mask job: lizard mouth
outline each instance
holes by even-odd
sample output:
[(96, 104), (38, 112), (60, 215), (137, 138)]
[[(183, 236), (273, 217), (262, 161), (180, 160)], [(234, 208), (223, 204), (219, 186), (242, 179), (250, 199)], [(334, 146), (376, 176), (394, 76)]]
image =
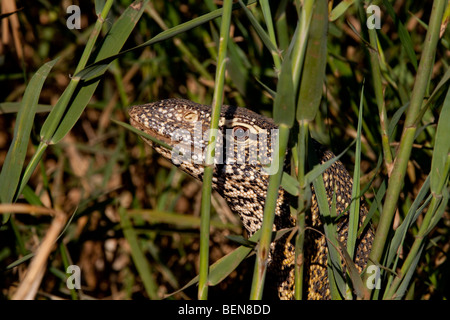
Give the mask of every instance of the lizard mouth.
[[(145, 125), (137, 115), (136, 112), (138, 112), (136, 107), (132, 107), (129, 109), (130, 119), (130, 124), (134, 127), (155, 139), (153, 140), (149, 139), (143, 136), (140, 137), (152, 147), (158, 150), (166, 158), (170, 160), (175, 163), (173, 158), (174, 155), (172, 153), (174, 147), (176, 150), (176, 144), (175, 144), (172, 136), (165, 134), (163, 134), (154, 129), (150, 126)], [(177, 156), (183, 156), (184, 152), (183, 149), (179, 149), (175, 151)], [(194, 146), (190, 144), (190, 155), (194, 155), (195, 151)], [(177, 162), (193, 161), (189, 160), (184, 158), (180, 161), (180, 159), (174, 160)]]
[[(154, 138), (159, 141), (162, 142), (167, 145), (172, 146), (173, 144), (172, 138), (166, 135), (165, 135), (158, 132), (152, 128), (144, 125), (141, 121), (137, 120), (135, 114), (133, 114), (133, 109), (130, 109), (129, 113), (130, 115), (130, 124), (134, 127), (145, 133), (146, 133)], [(151, 140), (141, 136), (146, 141), (151, 145), (153, 146), (157, 145), (166, 148), (165, 146), (161, 144), (156, 141)]]

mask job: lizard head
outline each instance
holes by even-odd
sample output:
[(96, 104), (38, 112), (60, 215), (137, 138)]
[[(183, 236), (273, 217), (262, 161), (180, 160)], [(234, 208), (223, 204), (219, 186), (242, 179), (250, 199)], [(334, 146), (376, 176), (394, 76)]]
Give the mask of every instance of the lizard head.
[[(195, 177), (201, 179), (210, 132), (211, 114), (211, 106), (198, 104), (185, 99), (167, 99), (157, 102), (134, 106), (129, 109), (130, 121), (132, 125), (170, 146), (172, 151), (149, 140), (143, 139), (163, 156)], [(240, 168), (246, 176), (252, 175), (251, 171), (260, 170), (262, 174), (267, 173), (263, 168), (271, 163), (277, 128), (272, 119), (264, 117), (247, 109), (230, 106), (223, 106), (221, 110), (218, 130), (213, 132), (216, 142), (214, 157), (214, 163), (217, 168), (225, 166), (225, 173), (235, 174)]]
[[(227, 200), (231, 210), (239, 214), (247, 230), (252, 234), (260, 227), (263, 214), (263, 206), (267, 190), (269, 174), (278, 169), (278, 158), (274, 152), (278, 130), (272, 119), (264, 117), (247, 109), (223, 105), (221, 109), (218, 129), (213, 133), (216, 140), (214, 157), (213, 188)], [(131, 124), (135, 127), (170, 146), (171, 150), (150, 140), (143, 139), (164, 157), (192, 176), (202, 181), (205, 163), (205, 157), (209, 139), (211, 118), (211, 106), (203, 105), (181, 99), (168, 99), (148, 104), (133, 106), (129, 110)]]

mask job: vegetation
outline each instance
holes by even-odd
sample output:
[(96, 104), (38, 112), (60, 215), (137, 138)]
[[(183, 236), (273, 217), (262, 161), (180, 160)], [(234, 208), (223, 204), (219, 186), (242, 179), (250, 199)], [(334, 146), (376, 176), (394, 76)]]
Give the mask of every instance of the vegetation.
[[(147, 1), (74, 1), (73, 12), (64, 1), (58, 5), (42, 0), (32, 4), (2, 0), (2, 37), (0, 41), (0, 166), (0, 273), (1, 299), (216, 299), (224, 297), (264, 298), (264, 265), (272, 234), (271, 230), (276, 192), (280, 184), (300, 200), (291, 210), (299, 222), (294, 231), (297, 255), (301, 255), (310, 188), (312, 182), (320, 202), (326, 199), (320, 190), (322, 166), (313, 167), (307, 147), (310, 135), (339, 155), (354, 179), (353, 202), (349, 208), (350, 224), (348, 245), (342, 249), (334, 236), (336, 224), (330, 223), (325, 229), (330, 250), (329, 261), (347, 260), (349, 273), (341, 283), (338, 268), (330, 266), (333, 299), (447, 299), (449, 295), (449, 198), (450, 36), (447, 26), (450, 16), (450, 2), (444, 0), (424, 1), (321, 1), (317, 0), (243, 1)], [(186, 98), (199, 103), (212, 104), (217, 113), (222, 103), (243, 106), (275, 119), (280, 128), (280, 158), (289, 147), (293, 172), (271, 176), (263, 226), (250, 242), (244, 239), (241, 224), (218, 195), (211, 191), (207, 173), (204, 186), (164, 160), (121, 123), (128, 122), (127, 107), (171, 97)], [(369, 222), (376, 232), (368, 270), (361, 277), (352, 272), (351, 261), (358, 230), (358, 200), (363, 193), (369, 209)], [(296, 298), (302, 299), (302, 264), (296, 268)], [(75, 284), (73, 266), (80, 267), (81, 290), (66, 284)], [(380, 271), (380, 288), (371, 288), (373, 270)], [(80, 8), (80, 28), (70, 28)], [(325, 208), (321, 214), (334, 216), (333, 206)]]

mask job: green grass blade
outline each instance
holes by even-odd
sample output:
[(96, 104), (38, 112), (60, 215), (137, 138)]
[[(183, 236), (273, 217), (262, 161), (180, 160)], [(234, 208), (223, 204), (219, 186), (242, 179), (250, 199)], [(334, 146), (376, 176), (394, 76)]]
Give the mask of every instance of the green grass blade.
[(113, 119), (111, 119), (111, 121), (137, 134), (143, 138), (146, 139), (150, 140), (155, 143), (156, 143), (169, 150), (173, 150), (172, 146), (171, 146), (160, 140), (138, 129), (137, 129), (130, 125), (126, 123)]
[(323, 90), (327, 53), (328, 10), (326, 1), (316, 1), (314, 9), (314, 18), (311, 23), (305, 56), (304, 64), (302, 72), (300, 90), (297, 105), (297, 121), (304, 120), (313, 121), (319, 108)]
[(277, 38), (278, 42), (278, 48), (282, 51), (288, 50), (287, 49), (289, 45), (289, 41), (288, 24), (286, 14), (286, 8), (289, 0), (281, 0), (280, 2), (279, 0), (279, 5), (277, 11), (275, 15), (276, 29)]
[[(32, 128), (40, 94), (44, 82), (53, 66), (57, 62), (57, 58), (43, 65), (35, 74), (31, 79), (25, 91), (21, 105), (17, 115), (17, 121), (14, 130), (14, 137), (5, 159), (0, 175), (0, 199), (2, 203), (8, 203), (12, 202), (16, 193), (23, 167)], [(7, 218), (6, 214), (3, 219)]]
[[(355, 139), (351, 144), (338, 155), (331, 159), (321, 164), (314, 166), (304, 177), (304, 181), (305, 186), (310, 185), (313, 181), (330, 167), (334, 163), (342, 157), (351, 147), (356, 141)], [(300, 182), (293, 177), (288, 174), (289, 173), (284, 172), (282, 176), (281, 187), (286, 191), (292, 195), (297, 196), (299, 195), (301, 187)]]
[(418, 67), (418, 63), (410, 35), (406, 28), (395, 13), (395, 12), (390, 2), (386, 0), (383, 0), (383, 4), (384, 4), (386, 8), (388, 13), (394, 21), (398, 31), (400, 40), (406, 52), (408, 57), (416, 70)]
[(407, 103), (401, 107), (396, 111), (392, 117), (388, 127), (388, 136), (390, 139), (391, 140), (395, 129), (400, 119), (409, 106), (409, 103)]
[[(295, 261), (304, 256), (304, 248), (305, 212), (308, 208), (311, 197), (310, 183), (305, 182), (307, 178), (305, 174), (307, 166), (307, 156), (309, 133), (309, 124), (314, 118), (319, 108), (323, 90), (327, 52), (327, 40), (328, 18), (327, 1), (316, 1), (312, 9), (314, 18), (311, 22), (309, 27), (303, 26), (307, 31), (307, 45), (304, 58), (304, 65), (302, 69), (297, 103), (296, 106), (296, 117), (299, 127), (297, 146), (298, 161), (297, 166), (297, 180), (300, 187), (299, 189), (297, 215), (297, 224), (299, 232), (297, 234), (295, 244)], [(302, 299), (303, 277), (304, 270), (303, 265), (295, 264), (295, 299)], [(305, 7), (306, 11), (302, 11), (302, 16), (304, 17), (309, 15)], [(296, 88), (291, 92), (297, 92)], [(334, 278), (330, 281), (334, 284)]]
[(138, 239), (136, 232), (133, 227), (124, 207), (120, 207), (118, 211), (120, 216), (120, 223), (125, 237), (130, 246), (131, 254), (132, 258), (140, 276), (142, 280), (147, 293), (150, 299), (159, 299), (157, 292), (157, 286), (153, 278), (150, 266), (145, 256), (140, 247)]
[[(68, 106), (69, 102), (81, 80), (77, 77), (72, 77), (68, 86), (48, 116), (41, 129), (41, 140), (45, 143), (49, 143), (50, 140), (59, 124)], [(99, 34), (113, 2), (112, 0), (108, 0), (103, 8), (101, 16), (99, 15), (89, 38), (84, 49), (79, 62), (75, 70), (75, 74), (80, 70), (85, 67), (90, 57)]]
[[(100, 49), (98, 54), (95, 59), (97, 61), (102, 59), (113, 53), (119, 52), (139, 20), (144, 10), (145, 5), (149, 0), (144, 0), (137, 5), (136, 3), (129, 6), (114, 24), (109, 32)], [(69, 132), (78, 120), (92, 96), (100, 80), (98, 80), (79, 89), (75, 97), (69, 106), (67, 113), (62, 120), (52, 138), (52, 143), (57, 143)]]
[(331, 21), (335, 21), (336, 20), (346, 12), (350, 6), (354, 4), (355, 0), (345, 0), (341, 2), (330, 12), (329, 20)]
[(416, 130), (415, 123), (421, 108), (428, 84), (428, 80), (433, 67), (433, 63), (435, 59), (436, 49), (439, 38), (439, 30), (445, 4), (445, 0), (435, 0), (430, 17), (430, 22), (426, 37), (429, 39), (425, 43), (414, 85), (409, 108), (408, 109), (398, 151), (390, 177), (383, 210), (383, 214), (380, 218), (370, 255), (370, 260), (369, 265), (378, 263), (381, 259), (383, 254), (387, 238), (392, 226), (393, 218), (396, 210), (408, 163), (410, 156)]
[[(449, 145), (448, 140), (448, 123), (448, 113), (450, 109), (450, 90), (448, 90), (446, 98), (443, 105), (437, 131), (435, 145), (435, 151), (433, 152), (432, 169), (434, 160), (434, 166), (439, 172), (431, 172), (436, 176), (435, 180), (431, 181), (432, 175), (430, 178), (430, 190), (433, 182), (432, 198), (430, 205), (425, 215), (413, 244), (402, 266), (400, 271), (385, 294), (386, 299), (395, 298), (402, 295), (399, 291), (401, 286), (405, 290), (405, 286), (409, 284), (409, 280), (408, 276), (417, 263), (424, 244), (424, 239), (441, 217), (447, 205), (448, 197), (448, 192), (446, 188), (448, 181), (448, 177), (450, 165)], [(441, 158), (445, 155), (445, 159)]]
[(257, 244), (258, 243), (255, 243), (246, 238), (245, 238), (241, 235), (227, 235), (226, 238), (240, 245), (245, 246), (251, 248), (255, 248)]
[(333, 299), (342, 299), (345, 295), (345, 281), (341, 266), (341, 261), (338, 249), (339, 247), (337, 237), (337, 228), (333, 221), (329, 206), (324, 183), (322, 176), (320, 176), (314, 180), (313, 184), (317, 199), (319, 210), (323, 217), (324, 227), (328, 250), (328, 273), (329, 275), (333, 274), (333, 278), (336, 284), (337, 285), (330, 285), (331, 297)]
[(305, 176), (305, 184), (309, 184), (313, 182), (313, 181), (330, 167), (334, 163), (342, 157), (352, 146), (356, 141), (355, 139), (351, 144), (338, 155), (331, 159), (321, 164), (318, 164), (313, 167)]
[[(299, 192), (297, 200), (298, 205), (296, 210), (297, 216), (296, 222), (298, 230), (295, 241), (295, 261), (304, 261), (305, 254), (304, 247), (305, 233), (306, 215), (311, 199), (312, 193), (310, 185), (305, 183), (305, 172), (307, 169), (307, 151), (308, 145), (311, 141), (309, 135), (309, 122), (298, 118), (299, 129), (297, 141), (297, 145), (293, 153), (293, 158), (297, 172), (297, 182), (299, 185)], [(294, 268), (294, 283), (295, 287), (294, 296), (296, 300), (301, 300), (303, 295), (304, 269), (304, 263), (296, 263)], [(301, 106), (297, 106), (298, 109)]]
[(26, 255), (7, 265), (5, 269), (8, 270), (12, 269), (25, 262), (31, 259), (35, 256), (35, 253), (33, 251), (32, 253), (26, 254)]
[[(213, 286), (219, 283), (235, 270), (238, 265), (249, 255), (253, 248), (249, 247), (245, 245), (241, 245), (241, 246), (237, 248), (223, 257), (218, 260), (210, 266), (209, 275), (209, 285)], [(184, 290), (189, 287), (199, 282), (199, 276), (197, 275), (184, 286), (180, 289), (166, 296), (166, 298)], [(257, 231), (253, 236), (247, 239), (253, 243), (259, 240), (260, 235), (261, 231)]]
[[(19, 193), (24, 188), (46, 150), (48, 144), (59, 142), (68, 132), (78, 120), (81, 114), (93, 95), (99, 83), (100, 79), (79, 87), (78, 84), (79, 79), (76, 80), (72, 79), (68, 86), (47, 118), (41, 130), (41, 134), (42, 142), (28, 164), (23, 176), (19, 189)], [(118, 52), (125, 42), (128, 36), (124, 32), (128, 32), (129, 35), (133, 29), (139, 17), (142, 13), (142, 7), (136, 6), (136, 8), (132, 3), (125, 11), (112, 27), (101, 48), (96, 58), (97, 60), (107, 56), (113, 52)], [(61, 122), (60, 121), (67, 107), (69, 108)], [(115, 35), (121, 35), (123, 38), (116, 38)], [(134, 10), (139, 7), (141, 10)], [(83, 65), (83, 61), (79, 62)]]
[[(235, 270), (238, 266), (251, 252), (254, 248), (253, 246), (243, 245), (224, 257), (219, 260), (211, 266), (210, 270), (211, 270), (209, 277), (209, 285), (214, 286), (218, 284), (226, 278), (229, 274)], [(274, 233), (274, 240), (277, 240), (283, 236), (287, 233), (292, 231), (292, 228), (280, 230)], [(261, 232), (258, 231), (247, 241), (251, 244), (255, 243), (259, 240)]]
[[(200, 217), (160, 210), (152, 209), (134, 209), (129, 211), (128, 209), (127, 214), (131, 216), (140, 216), (145, 220), (152, 224), (161, 223), (165, 223), (180, 227), (181, 228), (200, 228)], [(235, 230), (237, 233), (240, 229), (239, 226), (236, 226), (230, 223), (225, 223), (215, 220), (211, 220), (211, 226), (218, 229), (222, 229)]]
[(289, 173), (284, 172), (282, 176), (281, 184), (282, 188), (290, 194), (296, 196), (298, 196), (300, 191), (300, 184), (295, 178), (288, 174)]
[(103, 10), (103, 9), (105, 5), (105, 1), (97, 0), (95, 0), (95, 11), (97, 15), (100, 15)]
[(294, 95), (292, 94), (293, 90), (291, 62), (290, 55), (288, 55), (283, 62), (278, 84), (277, 87), (277, 92), (274, 103), (273, 118), (276, 124), (280, 125), (282, 124), (290, 128), (293, 126), (295, 117), (295, 104)]
[(408, 287), (411, 279), (413, 275), (416, 271), (416, 267), (420, 259), (423, 250), (425, 246), (426, 245), (422, 243), (413, 261), (412, 262), (411, 266), (405, 276), (402, 282), (397, 290), (395, 294), (392, 298), (396, 300), (400, 300), (405, 294)]
[(378, 210), (381, 215), (382, 211), (382, 200), (384, 197), (386, 190), (386, 181), (383, 180), (381, 184), (376, 193), (374, 200), (371, 205), (368, 213), (367, 214), (363, 224), (359, 229), (358, 232), (358, 238), (370, 222), (378, 208)]
[(276, 68), (280, 68), (281, 64), (279, 56), (279, 51), (276, 45), (275, 39), (270, 37), (256, 19), (252, 13), (241, 0), (239, 0), (239, 3), (254, 28), (268, 50), (269, 50), (273, 57)]
[[(370, 57), (370, 64), (372, 77), (373, 89), (380, 119), (381, 142), (386, 165), (391, 167), (393, 158), (389, 142), (388, 128), (389, 126), (389, 120), (387, 116), (386, 105), (384, 101), (384, 97), (382, 77), (381, 70), (386, 68), (383, 51), (378, 39), (376, 28), (369, 28), (368, 33), (371, 46), (379, 50), (374, 50), (368, 49)], [(365, 18), (369, 19), (368, 13)]]
[[(209, 279), (208, 286), (214, 286), (221, 282), (224, 279), (239, 266), (239, 265), (248, 255), (252, 250), (252, 249), (245, 246), (241, 246), (236, 249), (230, 253), (220, 259), (210, 266), (209, 275)], [(199, 282), (199, 276), (196, 276), (180, 289), (166, 296), (166, 298), (184, 290), (189, 287)]]
[[(270, 7), (269, 0), (261, 0), (260, 3), (261, 7), (267, 27), (269, 35), (269, 37), (274, 46), (277, 47), (277, 42), (274, 28), (272, 18), (271, 8)], [(279, 51), (278, 47), (276, 52), (272, 52), (272, 55), (274, 60), (274, 64), (277, 71), (280, 70), (281, 66), (281, 60), (280, 49)]]
[(416, 123), (418, 123), (425, 113), (430, 107), (433, 107), (438, 104), (437, 102), (450, 86), (450, 69), (449, 67), (435, 88), (433, 92), (422, 108), (417, 118)]
[(388, 267), (390, 266), (401, 245), (403, 244), (406, 234), (408, 230), (416, 220), (420, 214), (430, 202), (431, 196), (426, 199), (424, 204), (421, 207), (420, 205), (429, 191), (430, 181), (429, 176), (423, 184), (416, 198), (410, 208), (401, 225), (396, 229), (390, 245), (385, 265)]
[[(214, 11), (193, 19), (164, 31), (142, 44), (117, 54), (110, 55), (107, 57), (103, 57), (91, 65), (88, 66), (74, 76), (78, 77), (83, 80), (89, 80), (99, 76), (105, 72), (112, 61), (127, 53), (171, 38), (177, 35), (185, 32), (221, 16), (223, 9), (218, 9)], [(253, 4), (257, 0), (249, 0), (246, 5)], [(233, 11), (241, 6), (237, 3), (233, 7)]]
[(442, 216), (448, 201), (448, 192), (446, 186), (448, 186), (450, 165), (450, 140), (447, 135), (450, 131), (450, 121), (448, 120), (450, 117), (450, 88), (448, 91), (442, 107), (436, 132), (433, 154), (430, 175), (430, 186), (431, 192), (434, 198), (442, 202), (430, 221), (430, 226), (428, 227), (427, 234), (435, 226)]
[[(278, 196), (278, 192), (283, 171), (283, 166), (290, 130), (286, 125), (282, 124), (279, 127), (279, 133), (277, 136), (275, 151), (273, 157), (277, 157), (277, 172), (270, 174), (263, 215), (263, 222), (261, 228), (262, 232), (258, 251), (254, 269), (250, 299), (254, 300), (258, 300), (262, 299), (263, 290), (267, 268), (267, 264), (270, 245), (272, 237), (272, 229), (274, 220), (276, 204)], [(277, 97), (280, 93), (279, 88), (277, 88)]]
[[(22, 105), (23, 102), (3, 102), (1, 103), (0, 104), (0, 115), (2, 114), (13, 113), (17, 113), (20, 109)], [(36, 113), (47, 113), (52, 110), (53, 107), (50, 105), (38, 104), (36, 108)]]
[(288, 50), (288, 52), (292, 51), (291, 55), (292, 59), (293, 88), (297, 90), (300, 80), (304, 63), (306, 49), (310, 26), (313, 14), (314, 8), (314, 1), (310, 0), (305, 0), (300, 14), (298, 23), (295, 32)]
[(212, 185), (214, 158), (217, 139), (217, 131), (219, 124), (220, 116), (220, 112), (223, 101), (226, 65), (227, 61), (227, 49), (230, 30), (230, 26), (232, 9), (232, 0), (225, 0), (223, 6), (223, 10), (222, 21), (220, 31), (220, 38), (218, 50), (217, 67), (215, 79), (215, 86), (212, 104), (210, 129), (209, 133), (205, 159), (205, 164), (203, 176), (201, 207), (200, 245), (200, 256), (198, 298), (202, 300), (207, 299), (208, 295), (209, 251), (209, 236), (210, 222), (211, 200)]
[[(426, 234), (430, 233), (440, 220), (446, 211), (449, 199), (449, 194), (448, 189), (444, 188), (442, 192), (442, 198), (439, 205), (436, 209), (435, 213), (434, 213), (432, 218), (430, 221), (429, 226), (426, 232)], [(450, 162), (450, 155), (447, 164), (447, 173)], [(446, 184), (448, 185), (448, 180), (447, 178)]]
[(262, 299), (263, 290), (267, 268), (267, 263), (273, 223), (275, 214), (276, 203), (278, 196), (278, 192), (283, 173), (283, 167), (290, 130), (294, 123), (295, 113), (295, 101), (293, 96), (292, 75), (290, 53), (285, 58), (282, 65), (277, 88), (277, 94), (274, 102), (273, 111), (274, 121), (279, 125), (279, 129), (276, 141), (275, 151), (273, 154), (273, 162), (271, 166), (270, 175), (266, 199), (264, 207), (261, 238), (254, 270), (250, 299), (254, 300), (258, 300)]
[(361, 90), (361, 92), (358, 121), (356, 144), (355, 157), (355, 163), (353, 179), (352, 196), (352, 200), (350, 205), (349, 218), (349, 223), (347, 243), (347, 251), (351, 259), (353, 260), (355, 251), (357, 237), (357, 233), (359, 225), (360, 197), (360, 175), (361, 153), (361, 137), (362, 117), (363, 111), (364, 89), (364, 83)]
[(444, 170), (450, 150), (450, 141), (449, 137), (450, 127), (450, 88), (447, 92), (440, 115), (436, 133), (430, 175), (431, 176), (430, 187), (432, 193), (439, 195), (446, 180), (448, 173)]
[(71, 97), (79, 83), (79, 81), (75, 79), (72, 79), (67, 87), (58, 100), (56, 104), (47, 117), (41, 129), (40, 134), (42, 144), (51, 144), (51, 138), (57, 128), (60, 121), (66, 109), (69, 104)]
[(276, 95), (276, 92), (270, 88), (270, 87), (263, 83), (260, 79), (256, 78), (254, 79), (265, 89), (272, 99), (275, 99)]
[[(365, 285), (364, 285), (358, 270), (352, 258), (347, 251), (348, 249), (340, 241), (338, 243), (340, 247), (342, 255), (343, 253), (343, 258), (346, 265), (349, 276), (352, 283), (352, 287), (358, 298), (361, 299), (367, 294), (366, 292), (367, 290)], [(347, 297), (351, 298), (351, 293), (347, 289)]]

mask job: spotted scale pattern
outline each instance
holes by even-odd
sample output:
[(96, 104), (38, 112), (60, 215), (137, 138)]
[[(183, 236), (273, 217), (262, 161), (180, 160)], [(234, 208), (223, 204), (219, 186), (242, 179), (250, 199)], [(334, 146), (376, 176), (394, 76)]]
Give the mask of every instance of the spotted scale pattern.
[[(227, 202), (231, 210), (239, 215), (250, 236), (261, 227), (269, 176), (264, 171), (265, 166), (272, 161), (273, 145), (277, 127), (272, 119), (264, 117), (247, 109), (230, 106), (222, 106), (216, 145), (213, 181), (213, 187)], [(175, 148), (175, 154), (184, 154), (180, 157), (174, 157), (173, 152), (149, 140), (143, 139), (159, 153), (196, 179), (202, 180), (204, 161), (211, 115), (211, 107), (180, 99), (169, 99), (149, 104), (134, 106), (129, 109), (130, 124)], [(315, 195), (313, 191), (312, 199), (311, 214), (306, 217), (307, 226), (312, 227), (305, 232), (305, 273), (307, 284), (306, 292), (308, 299), (330, 299), (330, 293), (327, 272), (327, 246)], [(269, 274), (275, 279), (277, 294), (280, 299), (286, 300), (293, 299), (294, 289), (294, 246), (286, 236), (272, 244), (268, 268)], [(343, 212), (350, 203), (351, 199), (352, 179), (340, 161), (336, 161), (323, 175), (330, 205), (333, 193), (336, 192), (337, 206), (337, 213), (343, 215), (338, 225), (339, 240), (345, 244), (348, 230), (348, 214)], [(295, 220), (291, 217), (289, 209), (290, 196), (280, 187), (278, 196), (273, 230), (295, 227)], [(373, 238), (373, 231), (369, 227), (358, 240), (355, 262), (360, 272), (366, 265)], [(335, 156), (315, 142), (317, 154), (322, 163)], [(362, 204), (360, 212), (360, 226), (368, 212)]]

